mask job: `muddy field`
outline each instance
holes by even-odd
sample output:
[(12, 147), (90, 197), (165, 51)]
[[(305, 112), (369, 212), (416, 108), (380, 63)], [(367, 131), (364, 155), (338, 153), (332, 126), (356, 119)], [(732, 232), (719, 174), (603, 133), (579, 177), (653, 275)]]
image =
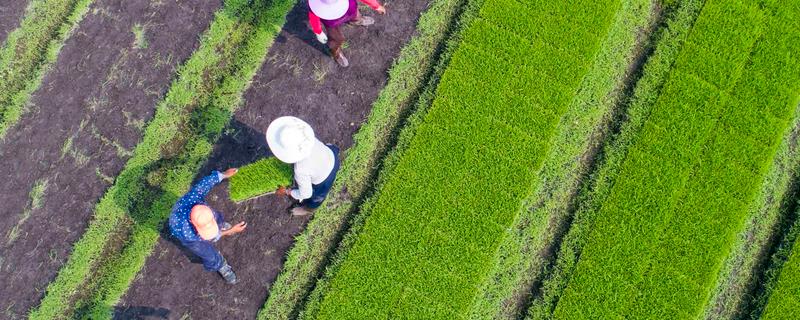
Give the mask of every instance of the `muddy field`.
[(6, 39), (9, 33), (18, 27), (24, 15), (25, 9), (29, 2), (29, 0), (3, 0), (0, 6), (0, 44), (2, 44)]
[(141, 137), (143, 127), (153, 114), (156, 104), (162, 97), (175, 75), (175, 68), (192, 53), (198, 44), (199, 36), (209, 25), (213, 13), (221, 4), (221, 0), (208, 0), (189, 2), (178, 0), (98, 0), (62, 49), (53, 70), (46, 76), (40, 88), (33, 95), (28, 111), (0, 143), (0, 174), (6, 177), (0, 185), (0, 201), (3, 205), (0, 223), (0, 273), (4, 285), (0, 287), (0, 309), (4, 312), (3, 317), (14, 318), (23, 315), (40, 300), (44, 290), (66, 260), (73, 242), (79, 239), (92, 216), (94, 206), (122, 168)]
[[(245, 96), (246, 103), (235, 116), (226, 134), (220, 139), (211, 158), (197, 178), (207, 175), (211, 170), (243, 165), (270, 154), (262, 134), (271, 120), (284, 115), (298, 116), (311, 124), (321, 141), (337, 144), (344, 150), (352, 146), (352, 137), (368, 114), (372, 103), (387, 80), (387, 71), (400, 49), (413, 35), (419, 14), (426, 8), (427, 0), (405, 0), (386, 3), (387, 16), (378, 16), (368, 8), (361, 8), (363, 14), (376, 17), (376, 24), (367, 28), (350, 26), (345, 29), (349, 44), (345, 52), (350, 61), (350, 68), (340, 68), (327, 55), (326, 47), (317, 43), (307, 24), (305, 4), (298, 5), (290, 12), (283, 30), (270, 50), (268, 58)], [(248, 221), (246, 232), (219, 241), (218, 247), (237, 273), (241, 283), (234, 286), (227, 285), (216, 273), (207, 273), (168, 238), (166, 230), (145, 266), (116, 310), (118, 319), (157, 318), (180, 319), (187, 316), (194, 319), (240, 319), (253, 318), (266, 299), (268, 289), (281, 269), (286, 251), (291, 247), (294, 238), (306, 224), (308, 217), (292, 217), (288, 212), (289, 200), (268, 196), (236, 204), (227, 199), (227, 182), (222, 182), (209, 197), (209, 203), (225, 215), (229, 222)]]

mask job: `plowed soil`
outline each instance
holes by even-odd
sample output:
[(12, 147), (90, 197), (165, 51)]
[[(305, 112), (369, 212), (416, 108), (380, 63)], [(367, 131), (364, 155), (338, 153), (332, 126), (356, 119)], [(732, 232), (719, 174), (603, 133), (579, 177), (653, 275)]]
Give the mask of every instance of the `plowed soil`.
[[(208, 27), (214, 11), (221, 5), (221, 0), (184, 1), (180, 0), (97, 0), (72, 36), (66, 42), (55, 65), (33, 96), (28, 111), (0, 143), (0, 201), (0, 278), (3, 284), (0, 288), (0, 319), (21, 317), (40, 300), (48, 283), (53, 279), (70, 253), (72, 244), (81, 236), (92, 216), (94, 206), (126, 162), (135, 146), (139, 142), (145, 122), (152, 117), (156, 104), (163, 96), (175, 74), (175, 68), (192, 53), (199, 43), (199, 35)], [(29, 194), (35, 184), (47, 185), (39, 206), (34, 205)]]
[[(213, 156), (197, 177), (207, 175), (211, 170), (239, 166), (269, 155), (263, 134), (270, 121), (280, 116), (293, 115), (308, 121), (322, 141), (339, 145), (344, 151), (352, 145), (352, 136), (359, 128), (368, 114), (371, 106), (387, 79), (387, 71), (400, 49), (413, 35), (419, 15), (427, 5), (426, 0), (403, 0), (386, 3), (387, 16), (379, 16), (367, 8), (362, 8), (362, 14), (376, 17), (376, 24), (367, 28), (350, 26), (344, 28), (350, 44), (344, 51), (350, 61), (350, 68), (340, 68), (327, 56), (325, 47), (317, 43), (306, 22), (307, 11), (305, 2), (300, 2), (288, 15), (287, 22), (275, 44), (271, 47), (267, 61), (257, 75), (252, 86), (245, 95), (246, 103), (234, 117), (227, 134), (216, 145)], [(289, 202), (271, 195), (237, 204), (228, 200), (227, 181), (213, 189), (208, 199), (211, 206), (223, 213), (229, 222), (248, 221), (246, 232), (220, 240), (217, 246), (237, 273), (241, 282), (233, 286), (227, 284), (215, 273), (208, 273), (170, 241), (166, 231), (141, 273), (117, 308), (117, 318), (124, 319), (253, 319), (266, 298), (269, 288), (279, 273), (295, 236), (302, 231), (309, 217), (292, 217), (288, 212)]]

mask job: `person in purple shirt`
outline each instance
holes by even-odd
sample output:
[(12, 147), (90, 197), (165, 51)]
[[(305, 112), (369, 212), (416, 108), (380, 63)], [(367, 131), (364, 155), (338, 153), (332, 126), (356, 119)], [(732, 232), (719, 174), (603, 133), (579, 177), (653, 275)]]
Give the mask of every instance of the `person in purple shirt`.
[(237, 168), (231, 168), (224, 172), (214, 171), (196, 184), (183, 196), (177, 202), (173, 207), (169, 220), (170, 234), (177, 239), (182, 246), (200, 258), (206, 271), (217, 272), (230, 284), (234, 284), (238, 281), (231, 267), (213, 244), (222, 237), (242, 232), (246, 227), (246, 222), (241, 222), (233, 227), (225, 221), (222, 214), (210, 208), (205, 201), (205, 198), (212, 188), (223, 180), (236, 174)]
[[(331, 55), (338, 64), (342, 67), (346, 67), (350, 64), (342, 52), (341, 47), (345, 43), (346, 39), (341, 29), (344, 24), (348, 24), (360, 26), (368, 26), (374, 24), (374, 18), (361, 15), (358, 9), (358, 4), (356, 0), (308, 0), (309, 10), (308, 17), (310, 25), (319, 42), (328, 44)], [(377, 0), (358, 0), (382, 15), (386, 13), (385, 7)], [(323, 25), (327, 31), (328, 35), (322, 31)]]

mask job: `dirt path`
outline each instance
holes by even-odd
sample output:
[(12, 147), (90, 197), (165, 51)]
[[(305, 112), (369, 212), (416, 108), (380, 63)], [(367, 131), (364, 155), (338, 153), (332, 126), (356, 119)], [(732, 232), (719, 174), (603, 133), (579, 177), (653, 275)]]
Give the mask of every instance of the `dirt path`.
[[(199, 35), (208, 27), (213, 13), (221, 4), (221, 0), (208, 0), (188, 2), (180, 0), (98, 0), (71, 38), (67, 41), (53, 69), (45, 78), (41, 87), (32, 97), (31, 109), (0, 143), (0, 175), (6, 178), (0, 183), (0, 277), (0, 308), (6, 317), (24, 314), (39, 301), (47, 284), (52, 280), (68, 255), (73, 242), (79, 238), (92, 216), (93, 208), (125, 163), (141, 136), (143, 125), (152, 115), (158, 102), (174, 77), (174, 69), (192, 53), (199, 42)], [(32, 205), (29, 193), (34, 184), (46, 185), (40, 206)]]
[(25, 9), (29, 2), (29, 0), (2, 0), (2, 4), (0, 4), (0, 46), (4, 43), (9, 33), (19, 26), (24, 15)]
[[(322, 46), (316, 43), (307, 26), (305, 4), (299, 4), (291, 12), (280, 36), (270, 50), (268, 60), (255, 78), (253, 85), (245, 95), (246, 104), (234, 117), (230, 131), (218, 142), (211, 160), (199, 175), (207, 175), (211, 170), (246, 164), (268, 154), (262, 133), (271, 120), (283, 115), (294, 115), (309, 121), (322, 141), (335, 143), (345, 149), (352, 145), (352, 137), (365, 119), (375, 98), (386, 81), (386, 72), (400, 49), (411, 37), (416, 27), (417, 18), (427, 5), (426, 0), (401, 0), (387, 3), (388, 16), (377, 16), (375, 25), (368, 28), (348, 27), (345, 32), (351, 42), (346, 52), (352, 65), (347, 69), (340, 69), (323, 52)], [(226, 285), (216, 274), (203, 272), (201, 265), (192, 262), (169, 240), (162, 238), (140, 274), (117, 308), (117, 317), (126, 319), (147, 316), (158, 318), (180, 319), (186, 316), (196, 319), (252, 319), (265, 301), (267, 290), (281, 269), (286, 251), (291, 247), (294, 236), (302, 230), (309, 218), (292, 218), (287, 211), (289, 201), (269, 196), (238, 204), (228, 201), (226, 181), (211, 193), (209, 201), (213, 207), (224, 213), (229, 221), (248, 220), (248, 230), (244, 233), (221, 241), (218, 246), (240, 277), (240, 283), (235, 286)], [(362, 14), (376, 16), (368, 9), (362, 8)]]

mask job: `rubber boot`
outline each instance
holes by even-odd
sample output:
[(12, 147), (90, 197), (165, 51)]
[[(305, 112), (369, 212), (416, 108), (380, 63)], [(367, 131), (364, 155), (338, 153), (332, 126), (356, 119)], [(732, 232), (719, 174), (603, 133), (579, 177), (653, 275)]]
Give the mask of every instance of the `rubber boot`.
[(361, 18), (359, 19), (348, 22), (348, 24), (352, 25), (365, 27), (368, 26), (373, 25), (375, 21), (372, 17), (366, 16), (361, 16)]
[(235, 284), (239, 281), (238, 280), (230, 265), (225, 261), (223, 266), (219, 269), (219, 273), (227, 283), (231, 284)]
[(338, 50), (334, 56), (333, 56), (335, 61), (342, 67), (347, 67), (349, 66), (349, 62), (347, 58), (343, 55), (342, 50)]
[(305, 216), (310, 214), (314, 212), (315, 209), (311, 209), (304, 206), (298, 206), (291, 209), (291, 214), (294, 216)]

